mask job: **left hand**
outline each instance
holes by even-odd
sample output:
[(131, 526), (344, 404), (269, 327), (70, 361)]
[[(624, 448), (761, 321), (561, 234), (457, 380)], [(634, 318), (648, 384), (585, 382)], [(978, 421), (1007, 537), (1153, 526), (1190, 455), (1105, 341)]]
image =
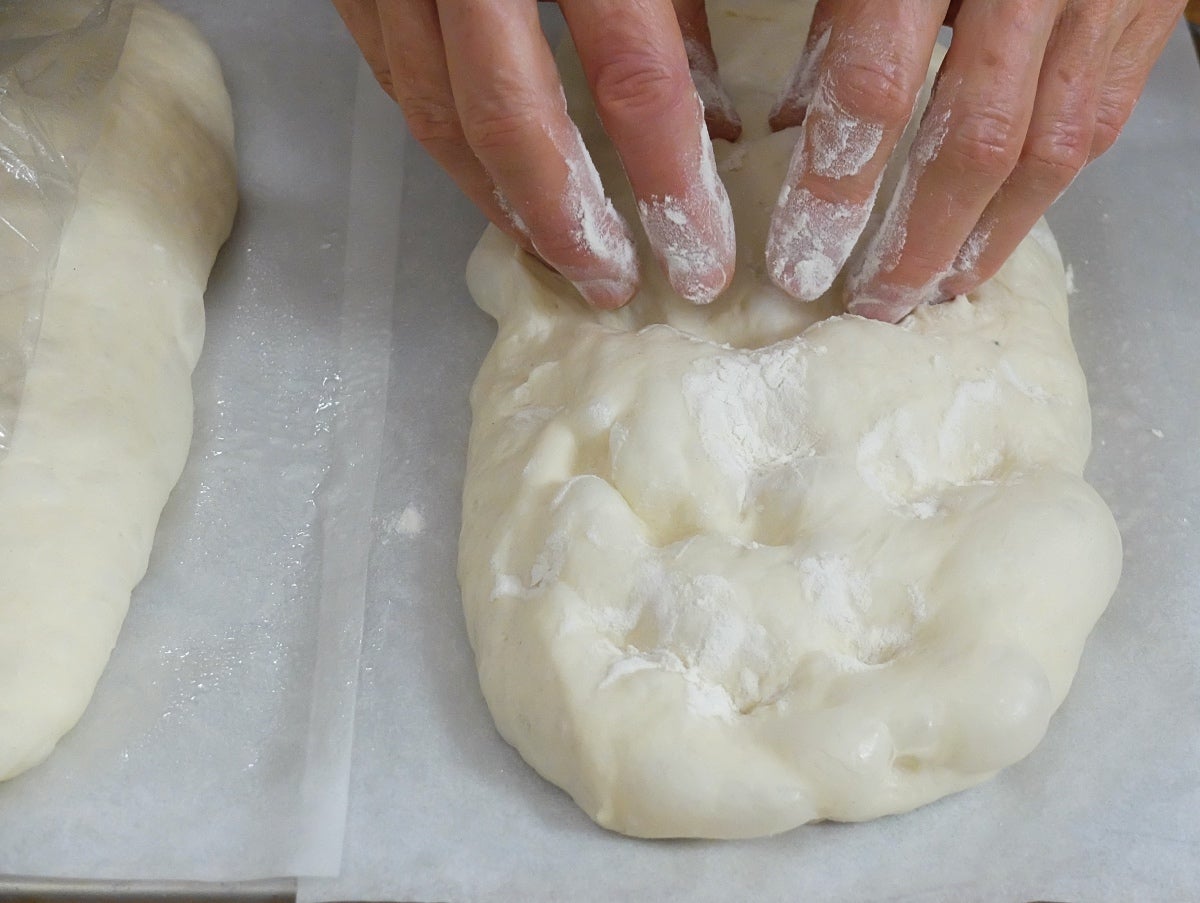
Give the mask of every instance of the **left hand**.
[(1062, 194), (1083, 167), (1110, 148), (1123, 127), (1184, 5), (1183, 0), (969, 0), (913, 3), (906, 0), (818, 0), (802, 63), (771, 117), (773, 129), (802, 125), (781, 201), (774, 214), (767, 249), (768, 269), (775, 283), (793, 296), (813, 300), (827, 290), (847, 261), (867, 223), (882, 173), (909, 121), (942, 23), (951, 24), (955, 32), (899, 183), (880, 228), (847, 281), (850, 312), (895, 323), (916, 307), (967, 293), (996, 272), (1047, 208)]

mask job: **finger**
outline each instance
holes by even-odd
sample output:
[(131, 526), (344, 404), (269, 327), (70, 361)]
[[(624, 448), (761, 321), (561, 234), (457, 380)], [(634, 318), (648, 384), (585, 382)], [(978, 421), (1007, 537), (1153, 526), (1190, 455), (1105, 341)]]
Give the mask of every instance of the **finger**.
[(531, 249), (523, 224), (508, 211), (497, 197), (492, 181), (469, 147), (456, 111), (445, 60), (444, 47), (433, 0), (381, 0), (378, 5), (378, 19), (388, 67), (391, 93), (401, 107), (411, 134), (449, 174), (460, 188), (490, 220), (525, 247)]
[(703, 104), (706, 124), (711, 138), (736, 142), (742, 133), (741, 120), (719, 77), (718, 65), (712, 43), (704, 0), (672, 0), (682, 35), (693, 82)]
[(1118, 138), (1144, 88), (1154, 63), (1161, 54), (1185, 6), (1182, 0), (1154, 0), (1144, 5), (1120, 37), (1112, 53), (1098, 104), (1097, 119), (1090, 159), (1095, 159), (1108, 150)]
[(333, 0), (333, 4), (379, 83), (386, 93), (394, 97), (391, 74), (378, 11), (374, 0)]
[(638, 285), (637, 257), (631, 233), (607, 197), (578, 130), (569, 117), (554, 61), (542, 35), (534, 3), (505, 3), (498, 0), (440, 0), (437, 7), (445, 43), (450, 81), (468, 143), (503, 197), (523, 223), (538, 254), (572, 282), (588, 302), (604, 308), (620, 306), (631, 298)]
[(768, 122), (771, 131), (775, 132), (802, 124), (816, 85), (824, 54), (828, 46), (837, 0), (818, 0), (810, 24), (805, 47), (782, 89), (769, 115)]
[(766, 255), (769, 276), (782, 289), (797, 298), (811, 301), (826, 292), (848, 258), (867, 222), (888, 160), (907, 125), (921, 87), (945, 7), (930, 5), (917, 11), (907, 4), (832, 3), (833, 14), (814, 42), (811, 57), (819, 59), (815, 88), (804, 102), (807, 110), (768, 235)]
[(956, 257), (952, 273), (940, 284), (941, 295), (949, 297), (969, 292), (996, 272), (1049, 206), (1062, 194), (1089, 159), (1094, 136), (1101, 85), (1110, 55), (1125, 23), (1117, 21), (1099, 4), (1069, 4), (1055, 26), (1042, 64), (1033, 111), (1021, 155), (1011, 175), (989, 203)]
[(955, 260), (986, 207), (1017, 164), (1032, 115), (1040, 67), (1059, 9), (1048, 3), (965, 3), (957, 16), (954, 36), (899, 184), (878, 231), (849, 281), (850, 313), (896, 322), (918, 305), (944, 299), (940, 283), (953, 272)]
[(690, 76), (678, 22), (669, 0), (652, 0), (632, 5), (624, 0), (561, 0), (561, 5), (594, 97), (599, 117), (619, 153), (638, 204), (638, 210), (652, 248), (674, 291), (695, 303), (710, 303), (731, 282), (734, 266), (734, 227), (729, 199), (717, 173), (711, 141), (705, 127), (703, 108)]

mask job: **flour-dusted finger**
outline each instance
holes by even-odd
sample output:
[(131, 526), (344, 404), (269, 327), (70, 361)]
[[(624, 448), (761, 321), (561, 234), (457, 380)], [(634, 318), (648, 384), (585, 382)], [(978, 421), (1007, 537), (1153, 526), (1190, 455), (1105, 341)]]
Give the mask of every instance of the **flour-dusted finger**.
[(1107, 151), (1118, 138), (1144, 88), (1151, 69), (1163, 50), (1174, 26), (1181, 17), (1185, 5), (1184, 0), (1150, 0), (1142, 5), (1119, 39), (1110, 57), (1098, 103), (1097, 118), (1090, 158), (1095, 159)]
[(944, 4), (918, 8), (900, 4), (874, 5), (851, 3), (831, 6), (829, 22), (816, 25), (807, 58), (816, 67), (810, 95), (802, 96), (809, 74), (804, 70), (792, 79), (798, 93), (780, 109), (804, 108), (806, 112), (767, 238), (766, 261), (771, 280), (789, 294), (803, 300), (815, 300), (828, 290), (849, 257), (867, 223), (888, 160), (911, 117), (944, 13)]
[(817, 81), (825, 51), (828, 46), (835, 11), (839, 0), (818, 0), (815, 6), (806, 41), (801, 54), (783, 86), (769, 115), (768, 122), (772, 131), (779, 131), (802, 124)]
[(718, 64), (713, 47), (704, 0), (672, 0), (682, 35), (693, 82), (704, 106), (705, 121), (711, 138), (736, 142), (742, 133), (741, 119), (720, 79)]
[(491, 179), (468, 145), (456, 108), (445, 57), (445, 50), (434, 0), (377, 0), (383, 44), (387, 55), (390, 85), (384, 84), (401, 107), (411, 134), (450, 175), (459, 187), (490, 220), (529, 250), (531, 246), (518, 220), (513, 218), (497, 196)]
[(391, 73), (378, 9), (375, 0), (332, 0), (333, 4), (379, 83), (386, 93), (394, 98)]
[(940, 291), (946, 298), (969, 292), (996, 272), (1046, 210), (1065, 191), (1088, 160), (1093, 143), (1101, 85), (1111, 52), (1132, 14), (1115, 14), (1108, 4), (1069, 4), (1056, 24), (1043, 60), (1031, 121), (1017, 165), (983, 213), (956, 256), (952, 273), (941, 282)]
[(440, 0), (437, 8), (444, 40), (451, 86), (467, 143), (494, 183), (499, 200), (540, 256), (571, 281), (589, 303), (610, 309), (628, 302), (638, 287), (639, 271), (632, 233), (609, 201), (575, 124), (570, 120), (554, 60), (542, 34), (534, 4), (513, 4), (494, 0)]
[(651, 0), (633, 5), (621, 0), (562, 0), (561, 4), (595, 100), (597, 112), (617, 150), (638, 203), (639, 214), (653, 250), (674, 291), (691, 301), (704, 304), (715, 299), (732, 280), (735, 255), (734, 225), (728, 197), (718, 174), (701, 102), (693, 84), (677, 18), (669, 0)]
[(1042, 58), (1064, 0), (1019, 0), (1009, 3), (965, 3), (955, 19), (955, 33), (898, 187), (881, 226), (848, 283), (850, 312), (895, 323), (920, 304), (944, 300), (942, 282), (953, 272), (958, 255), (987, 206), (1017, 165), (1032, 115)]

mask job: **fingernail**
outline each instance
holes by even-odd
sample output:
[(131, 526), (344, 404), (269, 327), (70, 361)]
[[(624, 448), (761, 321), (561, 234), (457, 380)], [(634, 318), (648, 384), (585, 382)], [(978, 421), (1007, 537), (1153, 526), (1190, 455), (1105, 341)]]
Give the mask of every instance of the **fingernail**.
[(828, 46), (831, 30), (827, 27), (817, 38), (806, 47), (786, 81), (768, 117), (769, 126), (773, 132), (800, 125), (803, 120), (816, 87), (821, 61)]

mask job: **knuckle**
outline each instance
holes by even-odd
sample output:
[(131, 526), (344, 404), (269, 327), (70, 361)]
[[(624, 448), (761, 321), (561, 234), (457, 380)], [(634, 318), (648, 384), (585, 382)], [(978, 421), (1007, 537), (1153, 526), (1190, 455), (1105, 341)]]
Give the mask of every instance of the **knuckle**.
[(658, 117), (670, 113), (695, 92), (687, 69), (673, 67), (656, 55), (648, 52), (634, 52), (614, 56), (603, 61), (596, 70), (593, 86), (597, 107), (603, 118), (640, 119)]
[(1052, 188), (1065, 188), (1088, 162), (1092, 146), (1092, 135), (1081, 122), (1057, 122), (1050, 131), (1031, 137), (1020, 162), (1031, 169), (1038, 181)]
[(536, 105), (514, 98), (504, 98), (463, 110), (462, 127), (468, 143), (476, 151), (485, 155), (489, 152), (507, 150), (524, 145), (530, 132), (537, 130), (542, 119)]
[(838, 104), (848, 111), (862, 118), (893, 127), (903, 126), (911, 116), (917, 87), (905, 74), (907, 70), (898, 60), (876, 59), (861, 59), (847, 63), (831, 75), (831, 90)]
[(1022, 138), (1017, 122), (1012, 113), (1000, 107), (987, 105), (972, 105), (962, 113), (947, 140), (950, 158), (962, 168), (989, 177), (1002, 179), (1010, 173), (1017, 163), (1021, 152)]
[(1098, 110), (1089, 157), (1094, 159), (1110, 149), (1119, 137), (1132, 111), (1133, 100), (1120, 99), (1102, 100)]
[(1098, 122), (1093, 138), (1093, 142), (1089, 155), (1090, 159), (1095, 159), (1108, 151), (1116, 143), (1121, 131), (1121, 127), (1110, 123)]
[(373, 74), (377, 82), (388, 95), (395, 98), (396, 94), (395, 89), (390, 69), (387, 65), (381, 65), (371, 61), (370, 65)]
[(415, 139), (424, 146), (435, 146), (459, 140), (460, 128), (457, 112), (452, 104), (437, 96), (410, 93), (396, 93), (397, 100), (403, 112), (410, 131)]
[(576, 233), (571, 229), (555, 228), (540, 223), (530, 226), (531, 240), (539, 255), (552, 266), (571, 268), (586, 266), (595, 262), (588, 253), (587, 247), (580, 242)]

